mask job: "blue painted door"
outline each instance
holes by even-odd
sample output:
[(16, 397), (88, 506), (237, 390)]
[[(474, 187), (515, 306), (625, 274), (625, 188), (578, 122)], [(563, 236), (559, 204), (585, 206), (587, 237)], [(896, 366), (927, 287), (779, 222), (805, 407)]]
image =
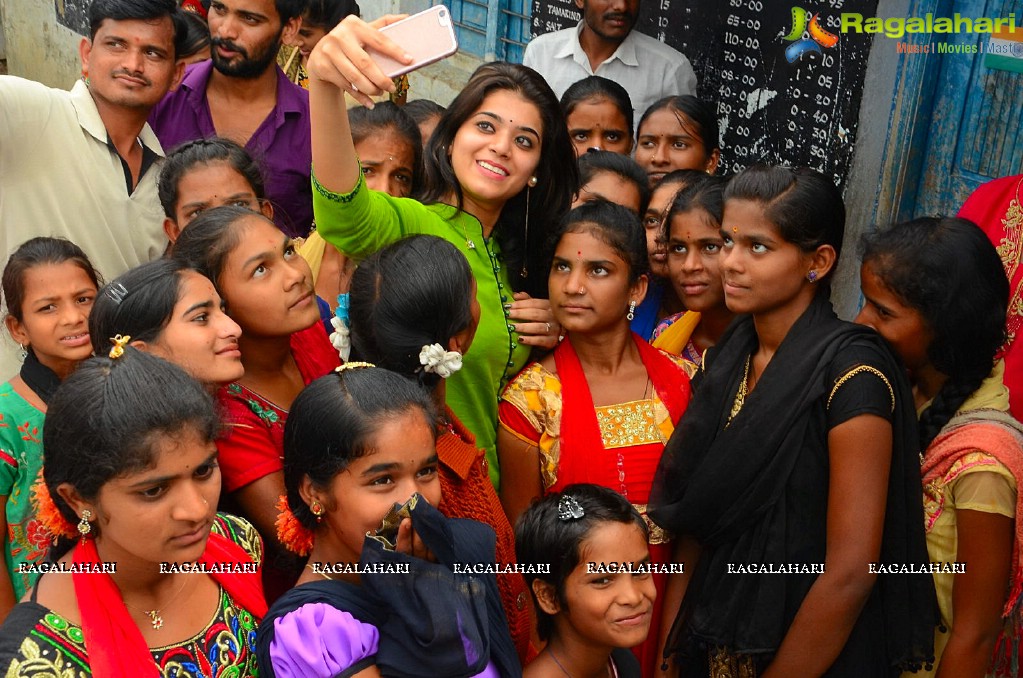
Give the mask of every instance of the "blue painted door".
[[(929, 128), (915, 191), (915, 204), (904, 199), (901, 217), (941, 214), (954, 215), (970, 193), (979, 185), (992, 178), (1023, 173), (1023, 74), (992, 68), (979, 50), (987, 48), (988, 35), (958, 34), (947, 36), (934, 35), (932, 41), (964, 46), (969, 51), (975, 45), (979, 52), (920, 55), (907, 55), (915, 58), (938, 60)], [(957, 0), (938, 3), (943, 16), (958, 12), (965, 17), (1006, 17), (1015, 11), (1018, 25), (1023, 23), (1023, 3), (1019, 0)], [(906, 187), (907, 192), (914, 191), (911, 185)]]

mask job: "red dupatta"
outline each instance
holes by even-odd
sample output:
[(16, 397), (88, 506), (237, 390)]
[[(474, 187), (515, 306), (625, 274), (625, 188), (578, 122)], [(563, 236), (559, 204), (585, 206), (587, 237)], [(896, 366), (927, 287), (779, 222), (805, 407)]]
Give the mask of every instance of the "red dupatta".
[[(160, 673), (147, 644), (135, 621), (131, 618), (116, 584), (108, 574), (75, 573), (72, 577), (81, 616), (82, 629), (92, 676), (109, 676), (159, 677)], [(267, 609), (262, 590), (261, 573), (217, 573), (208, 575), (224, 588), (238, 606), (259, 619), (265, 616)], [(237, 544), (216, 534), (210, 534), (204, 554), (197, 562), (211, 565), (225, 563), (241, 563), (252, 562), (251, 557)], [(93, 539), (89, 539), (76, 547), (73, 561), (75, 565), (101, 563)]]
[[(583, 369), (569, 337), (567, 341), (562, 341), (554, 353), (555, 365), (561, 385), (562, 407), (560, 449), (558, 464), (558, 481), (552, 490), (568, 484), (561, 479), (569, 479), (570, 483), (593, 482), (596, 458), (594, 454), (605, 449), (591, 393)], [(691, 394), (689, 379), (679, 366), (658, 349), (652, 346), (635, 333), (631, 333), (649, 377), (658, 396), (668, 410), (673, 424), (677, 424), (688, 404)]]

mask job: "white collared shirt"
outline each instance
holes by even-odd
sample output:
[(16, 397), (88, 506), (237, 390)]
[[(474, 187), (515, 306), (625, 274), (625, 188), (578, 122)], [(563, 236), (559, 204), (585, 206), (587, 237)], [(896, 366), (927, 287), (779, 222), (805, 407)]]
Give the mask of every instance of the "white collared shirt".
[(660, 98), (672, 95), (696, 94), (697, 79), (691, 64), (684, 55), (662, 42), (633, 29), (613, 54), (593, 71), (578, 39), (584, 24), (581, 20), (577, 26), (539, 36), (530, 41), (524, 53), (523, 64), (539, 72), (548, 82), (559, 99), (571, 84), (591, 75), (602, 76), (618, 83), (627, 90), (632, 101), (636, 123), (648, 107)]
[[(12, 76), (0, 76), (0, 253), (4, 260), (23, 242), (35, 236), (65, 237), (83, 249), (96, 269), (108, 281), (135, 266), (161, 256), (168, 242), (162, 227), (164, 216), (156, 191), (163, 157), (148, 168), (129, 195), (121, 159), (108, 145), (108, 132), (85, 82), (78, 81), (70, 91), (53, 89), (36, 82)], [(14, 342), (8, 337), (0, 341), (0, 381), (9, 378), (19, 368)], [(163, 153), (159, 142), (147, 123), (139, 135), (140, 142), (161, 157)]]

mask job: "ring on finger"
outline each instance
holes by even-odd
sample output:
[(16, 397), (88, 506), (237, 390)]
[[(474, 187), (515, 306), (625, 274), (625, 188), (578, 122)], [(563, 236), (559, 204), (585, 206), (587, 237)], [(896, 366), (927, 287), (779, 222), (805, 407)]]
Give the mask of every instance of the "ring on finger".
[(546, 327), (546, 332), (544, 333), (549, 335), (551, 332), (551, 324), (548, 322), (545, 323)]

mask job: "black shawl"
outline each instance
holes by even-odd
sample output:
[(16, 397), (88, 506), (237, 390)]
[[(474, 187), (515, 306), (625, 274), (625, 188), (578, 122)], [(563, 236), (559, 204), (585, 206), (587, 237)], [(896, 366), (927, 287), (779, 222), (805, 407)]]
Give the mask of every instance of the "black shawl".
[[(827, 502), (827, 400), (837, 377), (858, 363), (851, 355), (877, 354), (895, 392), (896, 406), (892, 414), (893, 448), (880, 561), (887, 563), (927, 563), (913, 397), (901, 368), (884, 343), (871, 329), (838, 320), (825, 296), (820, 293), (788, 333), (737, 416), (725, 427), (748, 358), (759, 345), (752, 317), (739, 317), (709, 354), (690, 405), (668, 444), (654, 480), (650, 517), (671, 533), (695, 537), (703, 549), (667, 643), (666, 653), (679, 652), (684, 667), (701, 665), (708, 646), (724, 646), (734, 653), (751, 655), (760, 670), (769, 663), (817, 575), (812, 573), (751, 575), (728, 573), (728, 564), (824, 564)], [(827, 675), (882, 676), (895, 667), (914, 667), (932, 657), (933, 631), (938, 615), (931, 576), (915, 575), (880, 575), (846, 647)]]
[(20, 375), (28, 388), (30, 389), (47, 405), (61, 382), (60, 378), (51, 369), (40, 363), (33, 350), (29, 347), (20, 371)]

